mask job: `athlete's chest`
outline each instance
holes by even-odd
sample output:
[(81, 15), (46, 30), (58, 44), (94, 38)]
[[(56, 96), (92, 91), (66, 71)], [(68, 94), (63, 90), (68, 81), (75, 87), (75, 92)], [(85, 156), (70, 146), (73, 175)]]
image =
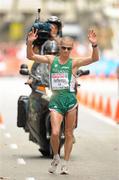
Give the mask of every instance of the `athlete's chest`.
[(71, 70), (71, 66), (67, 65), (62, 65), (58, 63), (54, 63), (56, 64), (53, 64), (52, 69), (52, 73), (69, 73)]

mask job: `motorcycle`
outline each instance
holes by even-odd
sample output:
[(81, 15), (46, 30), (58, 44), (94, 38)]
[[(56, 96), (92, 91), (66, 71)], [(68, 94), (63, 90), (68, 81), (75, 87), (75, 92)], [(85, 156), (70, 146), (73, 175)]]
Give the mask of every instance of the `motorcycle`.
[[(50, 142), (51, 131), (50, 116), (50, 112), (48, 108), (48, 104), (52, 93), (49, 89), (48, 70), (47, 65), (45, 64), (38, 64), (37, 62), (35, 69), (36, 73), (33, 73), (29, 72), (28, 67), (26, 64), (22, 64), (20, 70), (20, 74), (29, 76), (28, 80), (25, 84), (30, 86), (31, 90), (32, 90), (30, 95), (28, 96), (21, 95), (18, 100), (17, 117), (17, 127), (22, 128), (26, 131), (25, 132), (29, 133), (29, 140), (38, 145), (39, 145), (39, 150), (44, 157), (53, 157), (53, 153), (52, 148)], [(64, 132), (65, 122), (65, 116), (64, 119), (61, 125), (60, 136), (60, 140), (59, 153), (60, 155), (60, 151), (64, 144), (65, 138)], [(88, 75), (90, 71), (86, 70), (85, 71), (81, 70), (78, 70), (76, 75), (76, 79), (77, 78), (83, 75)], [(80, 84), (75, 85), (80, 87)], [(77, 126), (76, 124), (75, 129)]]

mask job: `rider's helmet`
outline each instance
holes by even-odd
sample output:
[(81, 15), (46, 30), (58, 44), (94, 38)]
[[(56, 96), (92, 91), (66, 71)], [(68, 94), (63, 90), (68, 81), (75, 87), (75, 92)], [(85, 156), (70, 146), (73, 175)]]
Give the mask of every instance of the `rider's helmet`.
[(56, 41), (54, 40), (47, 40), (44, 45), (43, 50), (43, 54), (49, 54), (58, 55), (59, 53), (59, 47)]
[(58, 29), (58, 35), (61, 36), (62, 36), (62, 23), (60, 19), (56, 16), (50, 16), (52, 17), (48, 18), (46, 22), (48, 23), (55, 24), (57, 25)]

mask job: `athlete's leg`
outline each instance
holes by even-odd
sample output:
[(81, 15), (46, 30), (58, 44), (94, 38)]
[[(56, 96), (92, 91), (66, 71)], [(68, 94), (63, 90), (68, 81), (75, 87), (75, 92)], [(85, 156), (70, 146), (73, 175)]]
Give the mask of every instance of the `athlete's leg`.
[(65, 122), (65, 137), (64, 152), (64, 161), (61, 167), (61, 174), (69, 174), (68, 165), (68, 161), (70, 157), (71, 152), (73, 144), (73, 134), (74, 126), (76, 119), (76, 108), (72, 109), (71, 111), (67, 112)]
[(67, 111), (65, 122), (65, 137), (64, 152), (64, 160), (68, 161), (69, 159), (72, 148), (73, 142), (73, 134), (74, 126), (76, 122), (76, 109), (77, 108), (73, 109), (68, 112)]
[(54, 173), (55, 172), (60, 161), (60, 158), (58, 153), (59, 147), (59, 135), (62, 119), (63, 121), (63, 115), (62, 115), (56, 111), (54, 110), (52, 110), (51, 113), (51, 126), (52, 130), (51, 137), (51, 144), (54, 155), (53, 157), (53, 161), (51, 163), (50, 167), (48, 171), (51, 173)]
[(53, 151), (54, 155), (57, 154), (58, 154), (59, 146), (59, 136), (61, 124), (63, 119), (63, 115), (54, 110), (51, 110), (51, 114), (50, 112), (51, 118), (51, 126), (52, 130), (51, 137), (51, 144)]

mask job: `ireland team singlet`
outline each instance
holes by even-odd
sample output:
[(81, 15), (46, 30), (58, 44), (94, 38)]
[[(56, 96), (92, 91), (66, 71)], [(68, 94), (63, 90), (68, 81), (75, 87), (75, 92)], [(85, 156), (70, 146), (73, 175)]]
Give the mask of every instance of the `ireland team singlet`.
[(67, 62), (64, 64), (60, 64), (59, 61), (58, 57), (55, 57), (53, 62), (51, 66), (50, 75), (50, 80), (51, 88), (53, 91), (58, 90), (58, 91), (67, 90), (70, 92), (75, 92), (75, 78), (72, 74), (72, 59), (69, 58)]

